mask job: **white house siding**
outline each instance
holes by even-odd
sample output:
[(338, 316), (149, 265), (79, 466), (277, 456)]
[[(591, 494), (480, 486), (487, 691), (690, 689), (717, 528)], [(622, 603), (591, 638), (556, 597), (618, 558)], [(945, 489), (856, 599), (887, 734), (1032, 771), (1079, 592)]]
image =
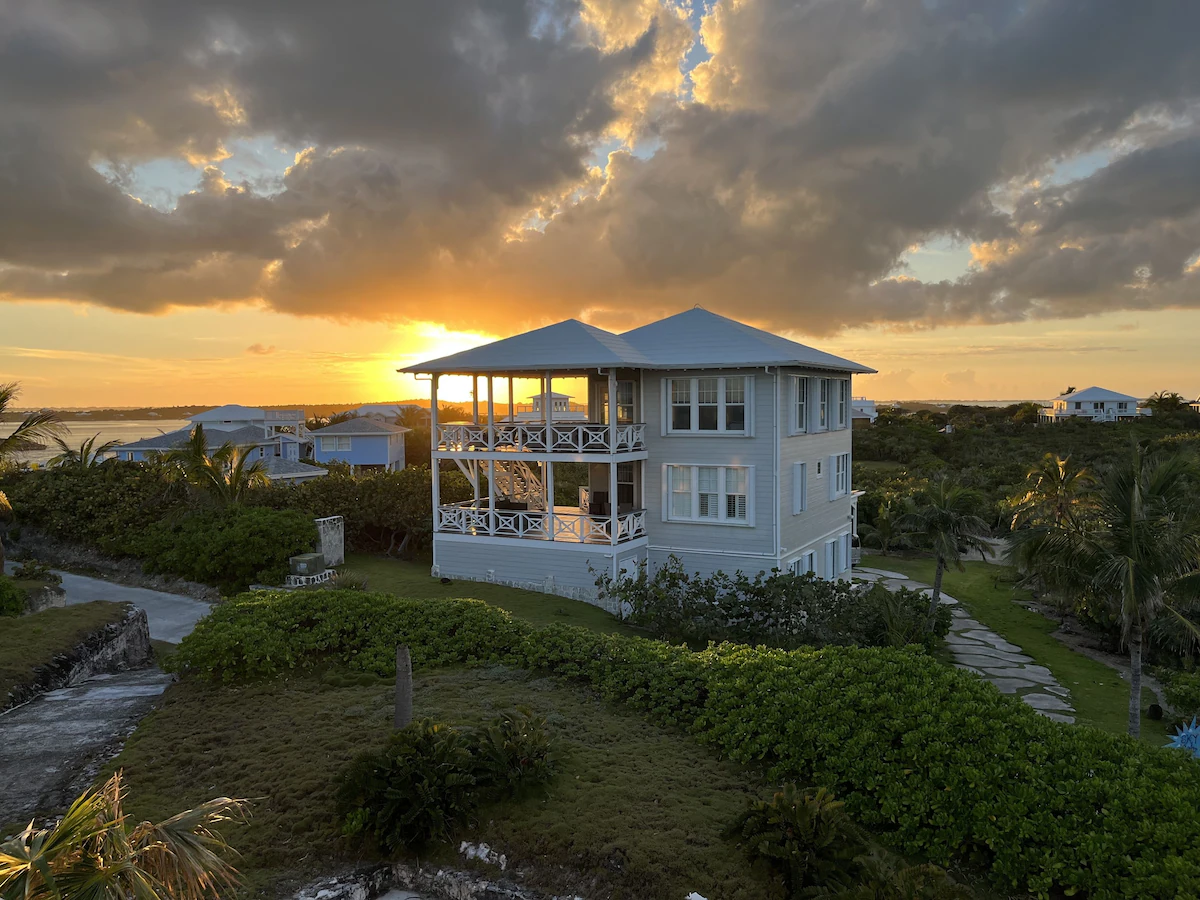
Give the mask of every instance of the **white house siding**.
[(601, 573), (612, 574), (624, 559), (644, 559), (645, 547), (642, 541), (616, 547), (605, 545), (585, 545), (526, 540), (438, 534), (434, 540), (434, 575), (454, 579), (502, 584), (582, 600), (617, 613), (596, 597), (595, 579)]
[[(647, 372), (644, 376), (642, 409), (645, 417), (648, 458), (645, 471), (644, 486), (650, 566), (655, 567), (675, 553), (690, 570), (705, 573), (741, 570), (751, 574), (772, 569), (779, 559), (774, 543), (777, 486), (774, 477), (774, 446), (777, 439), (774, 409), (775, 375), (762, 370), (726, 370)], [(675, 377), (710, 377), (714, 375), (751, 375), (753, 408), (750, 414), (753, 436), (685, 435), (666, 435), (664, 389), (667, 379)], [(753, 525), (687, 523), (666, 521), (667, 487), (663, 480), (664, 464), (730, 466), (753, 467), (752, 506)]]

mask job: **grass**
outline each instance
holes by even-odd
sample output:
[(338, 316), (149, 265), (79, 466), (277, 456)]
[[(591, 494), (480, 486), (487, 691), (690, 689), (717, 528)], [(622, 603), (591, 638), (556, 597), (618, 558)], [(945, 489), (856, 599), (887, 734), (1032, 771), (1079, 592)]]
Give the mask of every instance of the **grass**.
[[(415, 715), (452, 723), (478, 723), (505, 709), (526, 707), (543, 716), (562, 745), (560, 771), (546, 791), (517, 802), (481, 810), (478, 824), (463, 839), (484, 841), (508, 854), (522, 881), (549, 892), (598, 898), (682, 898), (692, 891), (721, 900), (752, 900), (772, 896), (769, 884), (720, 833), (751, 797), (765, 793), (760, 774), (718, 759), (683, 733), (649, 724), (579, 688), (502, 667), (434, 671), (414, 678)], [(169, 688), (159, 709), (144, 721), (111, 767), (124, 767), (129, 789), (128, 807), (135, 820), (163, 818), (218, 795), (254, 798), (253, 815), (247, 824), (229, 826), (224, 832), (239, 853), (248, 893), (277, 895), (303, 881), (373, 858), (344, 844), (333, 811), (336, 776), (357, 751), (380, 745), (391, 729), (392, 685), (369, 676), (328, 675), (274, 680), (238, 686), (212, 686), (190, 679)], [(433, 862), (464, 865), (452, 847), (435, 854)]]
[(0, 619), (0, 698), (6, 699), (11, 691), (17, 686), (31, 681), (37, 668), (51, 662), (58, 655), (68, 652), (76, 646), (89, 634), (124, 618), (128, 608), (128, 604), (94, 601), (89, 603), (49, 609), (32, 615)]
[(555, 623), (580, 626), (602, 633), (643, 634), (605, 611), (589, 604), (552, 595), (499, 585), (465, 581), (444, 584), (429, 575), (430, 565), (428, 561), (410, 561), (358, 553), (348, 554), (345, 569), (367, 576), (369, 590), (382, 591), (409, 598), (475, 599), (506, 610), (515, 616), (539, 626)]
[[(1031, 599), (1030, 595), (1003, 580), (1011, 576), (1011, 569), (977, 561), (965, 563), (965, 571), (947, 570), (943, 582), (943, 591), (958, 600), (973, 617), (1009, 641), (1019, 646), (1039, 664), (1046, 666), (1063, 686), (1070, 690), (1077, 722), (1089, 724), (1114, 734), (1126, 734), (1128, 716), (1129, 688), (1114, 669), (1074, 651), (1052, 636), (1059, 624), (1013, 601)], [(908, 559), (890, 556), (865, 556), (862, 565), (901, 573), (928, 584), (933, 582), (934, 561), (930, 559)], [(1157, 699), (1149, 689), (1143, 688), (1142, 740), (1160, 747), (1166, 742), (1167, 730), (1163, 722), (1149, 720), (1145, 710)]]

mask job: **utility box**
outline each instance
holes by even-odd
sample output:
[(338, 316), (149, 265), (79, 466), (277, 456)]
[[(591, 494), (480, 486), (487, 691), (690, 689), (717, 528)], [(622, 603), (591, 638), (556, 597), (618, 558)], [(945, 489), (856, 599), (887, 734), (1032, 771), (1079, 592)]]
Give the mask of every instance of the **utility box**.
[(303, 576), (309, 576), (318, 574), (324, 571), (326, 567), (323, 553), (308, 553), (294, 556), (290, 558), (290, 571), (292, 575)]

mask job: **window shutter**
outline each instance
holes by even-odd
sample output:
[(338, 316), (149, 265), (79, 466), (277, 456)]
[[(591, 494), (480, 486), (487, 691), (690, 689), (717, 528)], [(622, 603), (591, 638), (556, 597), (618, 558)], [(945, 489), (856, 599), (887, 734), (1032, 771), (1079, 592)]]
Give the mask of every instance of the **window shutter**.
[(837, 495), (837, 457), (831, 454), (828, 458), (828, 468), (829, 476), (827, 480), (829, 492), (829, 500), (832, 501), (836, 499)]
[(805, 511), (806, 505), (806, 464), (802, 462), (795, 462), (793, 466), (793, 515), (797, 515)]
[(666, 522), (669, 518), (670, 487), (669, 482), (670, 473), (668, 465), (664, 464), (661, 467), (661, 491), (662, 507), (661, 511), (662, 521)]
[(745, 415), (744, 432), (746, 436), (753, 437), (755, 432), (756, 395), (753, 375), (745, 375), (744, 382)]

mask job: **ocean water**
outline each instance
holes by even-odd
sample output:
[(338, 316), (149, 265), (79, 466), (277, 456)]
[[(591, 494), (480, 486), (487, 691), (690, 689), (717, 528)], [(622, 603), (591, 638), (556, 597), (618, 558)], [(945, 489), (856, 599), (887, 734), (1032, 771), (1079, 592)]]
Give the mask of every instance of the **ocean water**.
[[(97, 444), (102, 444), (113, 439), (127, 443), (182, 428), (189, 424), (186, 420), (157, 419), (137, 420), (93, 421), (84, 419), (64, 423), (68, 432), (63, 437), (70, 446), (77, 448), (85, 440), (99, 434)], [(58, 447), (52, 444), (44, 450), (31, 450), (16, 454), (17, 461), (33, 464), (43, 464), (58, 453)], [(8, 436), (19, 423), (5, 422), (0, 424), (0, 436)]]

